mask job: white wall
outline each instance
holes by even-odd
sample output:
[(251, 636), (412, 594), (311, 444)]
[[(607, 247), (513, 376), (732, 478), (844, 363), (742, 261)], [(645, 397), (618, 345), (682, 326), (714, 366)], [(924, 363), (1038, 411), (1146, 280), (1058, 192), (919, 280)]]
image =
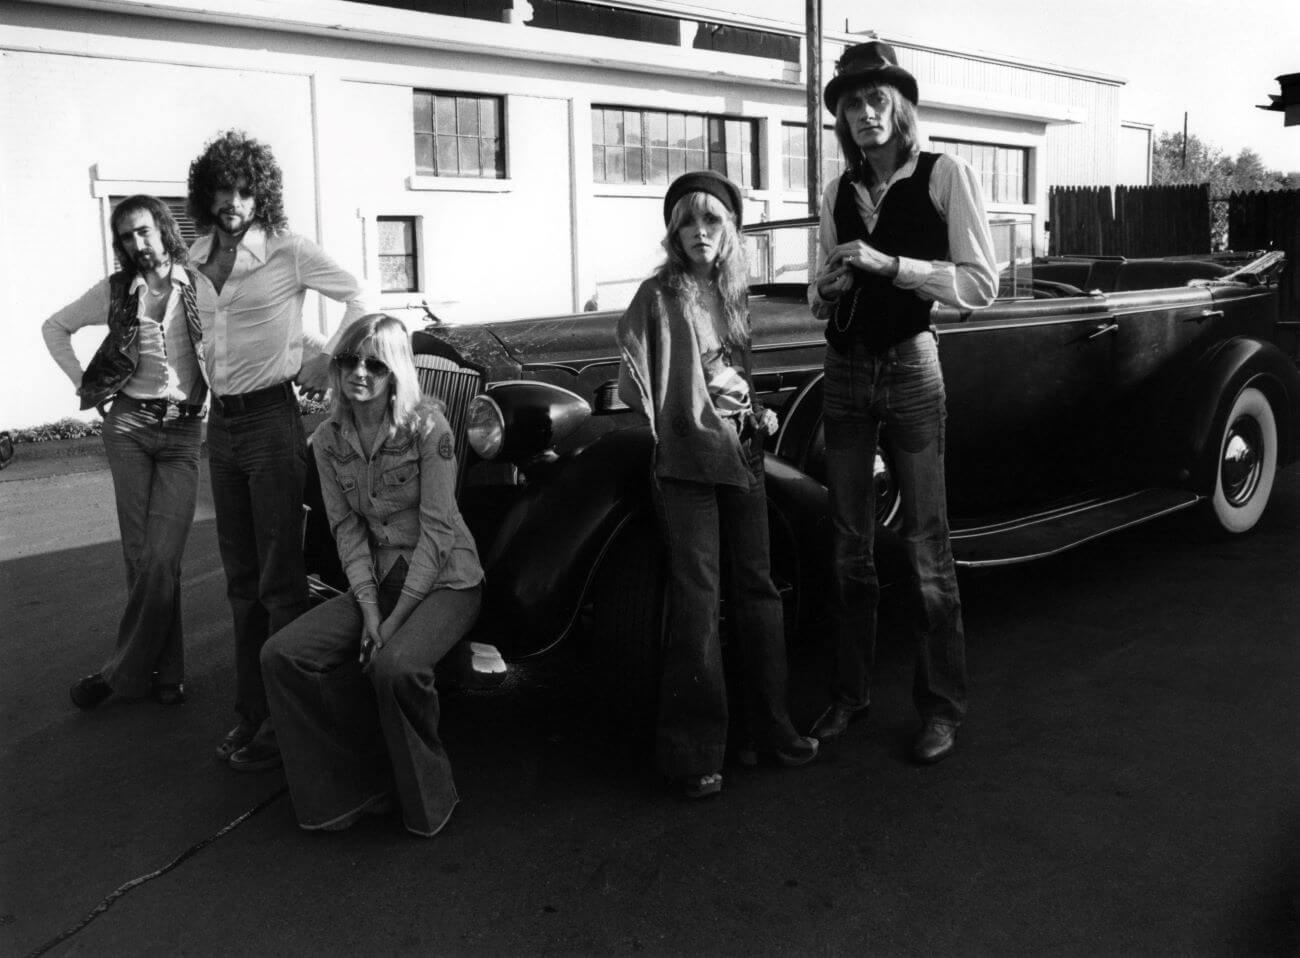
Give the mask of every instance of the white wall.
[[(107, 196), (140, 191), (183, 196), (188, 164), (215, 132), (236, 126), (271, 144), (283, 169), (290, 227), (316, 240), (345, 267), (378, 285), (377, 216), (418, 216), (424, 286), (418, 293), (384, 295), (380, 306), (418, 324), (420, 299), (451, 322), (561, 313), (580, 309), (594, 297), (601, 308), (618, 308), (661, 259), (662, 187), (606, 185), (591, 181), (591, 104), (739, 115), (758, 120), (764, 186), (748, 191), (746, 221), (786, 218), (805, 213), (804, 196), (781, 183), (780, 124), (805, 121), (802, 83), (792, 66), (767, 60), (320, 0), (311, 4), (279, 3), (284, 15), (273, 32), (258, 15), (269, 0), (227, 0), (218, 23), (210, 10), (190, 0), (102, 0), (94, 11), (59, 3), (0, 5), (0, 200), (7, 228), (0, 232), (0, 280), (12, 294), (0, 321), (19, 361), (0, 382), (0, 427), (30, 425), (77, 413), (73, 390), (45, 353), (40, 321), (105, 275), (108, 259)], [(1050, 158), (1064, 127), (1066, 145), (1087, 144), (1083, 166), (1069, 174), (1111, 182), (1116, 124), (1110, 107), (1116, 84), (941, 51), (899, 48), (922, 89), (922, 133), (1031, 147), (1031, 204), (1013, 209), (1040, 215), (1058, 162)], [(412, 87), (505, 96), (507, 179), (467, 180), (415, 176), (411, 130)], [(330, 332), (342, 311), (336, 304), (308, 301), (304, 321)], [(80, 333), (75, 346), (86, 360), (103, 336), (99, 328)], [(857, 36), (828, 43), (829, 62)], [(1109, 146), (1094, 128), (1099, 121), (1111, 132)]]

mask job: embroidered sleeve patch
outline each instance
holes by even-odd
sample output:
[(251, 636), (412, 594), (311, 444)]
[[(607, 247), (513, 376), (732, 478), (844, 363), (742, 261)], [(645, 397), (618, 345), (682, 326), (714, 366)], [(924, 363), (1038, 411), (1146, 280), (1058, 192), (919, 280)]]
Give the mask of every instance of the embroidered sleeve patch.
[(444, 433), (438, 443), (438, 452), (441, 457), (449, 460), (454, 457), (454, 449), (452, 439), (450, 433)]

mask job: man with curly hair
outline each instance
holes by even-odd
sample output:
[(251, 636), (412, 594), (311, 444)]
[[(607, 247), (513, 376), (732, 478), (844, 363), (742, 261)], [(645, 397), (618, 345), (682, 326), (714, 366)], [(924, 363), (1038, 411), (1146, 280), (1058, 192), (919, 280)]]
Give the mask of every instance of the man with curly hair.
[(269, 146), (232, 129), (213, 139), (189, 168), (189, 212), (200, 229), (208, 231), (193, 244), (189, 254), (200, 276), (197, 288), (208, 380), (213, 396), (208, 425), (209, 463), (220, 550), (234, 619), (237, 725), (219, 742), (217, 757), (239, 771), (259, 771), (281, 765), (258, 659), (267, 638), (309, 607), (301, 542), (303, 493), (306, 474), (306, 440), (293, 383), (317, 397), (327, 389), (329, 352), (321, 337), (303, 330), (302, 307), (308, 289), (347, 305), (338, 335), (369, 310), (361, 283), (310, 240), (288, 231), (283, 205), (281, 172)]
[[(180, 577), (181, 561), (196, 507), (201, 435), (201, 414), (208, 391), (202, 372), (202, 337), (195, 296), (197, 277), (184, 265), (188, 254), (179, 229), (167, 206), (154, 196), (134, 195), (120, 202), (110, 217), (111, 244), (121, 268), (45, 320), (42, 333), (52, 357), (77, 388), (82, 410), (97, 407), (104, 416), (103, 439), (113, 481), (128, 587), (127, 603), (118, 627), (116, 648), (101, 669), (71, 686), (71, 699), (79, 709), (94, 709), (112, 694), (132, 699), (149, 695), (166, 705), (185, 701)], [(109, 333), (84, 372), (70, 343), (73, 332), (86, 326), (107, 324)]]

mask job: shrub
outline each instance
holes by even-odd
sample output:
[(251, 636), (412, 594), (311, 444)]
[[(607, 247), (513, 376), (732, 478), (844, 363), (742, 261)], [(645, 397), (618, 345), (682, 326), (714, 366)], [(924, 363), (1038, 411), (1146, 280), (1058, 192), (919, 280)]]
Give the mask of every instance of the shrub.
[(21, 429), (12, 430), (12, 438), (15, 443), (50, 441), (81, 438), (100, 435), (102, 431), (103, 422), (99, 418), (88, 422), (70, 417), (66, 417), (54, 423)]

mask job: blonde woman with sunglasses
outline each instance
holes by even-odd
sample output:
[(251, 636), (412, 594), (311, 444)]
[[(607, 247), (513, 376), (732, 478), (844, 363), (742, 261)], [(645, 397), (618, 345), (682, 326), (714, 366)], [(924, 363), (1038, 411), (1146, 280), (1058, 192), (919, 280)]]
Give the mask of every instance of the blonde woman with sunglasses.
[(330, 367), (333, 410), (312, 437), (326, 511), (351, 590), (300, 617), (267, 641), (260, 658), (294, 807), (303, 829), (333, 831), (347, 828), (365, 815), (388, 812), (396, 798), (407, 830), (422, 837), (437, 834), (449, 818), (458, 800), (449, 761), (438, 734), (439, 705), (433, 667), (468, 631), (478, 615), (483, 575), (475, 544), (457, 507), (454, 438), (440, 405), (421, 395), (406, 329), (397, 318), (373, 313), (353, 324), (338, 342)]

